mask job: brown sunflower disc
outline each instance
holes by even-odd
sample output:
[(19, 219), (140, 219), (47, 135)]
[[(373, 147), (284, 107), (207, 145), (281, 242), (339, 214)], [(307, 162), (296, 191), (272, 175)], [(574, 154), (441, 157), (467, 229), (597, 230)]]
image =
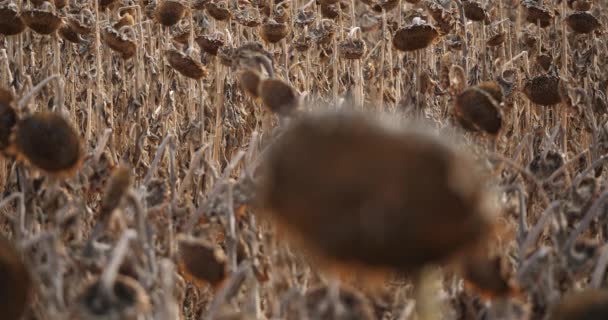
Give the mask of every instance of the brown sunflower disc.
[(5, 152), (10, 145), (10, 138), (12, 131), (16, 124), (18, 119), (15, 111), (12, 104), (13, 102), (13, 98), (12, 93), (8, 90), (0, 88), (0, 152)]
[(526, 10), (526, 21), (535, 25), (540, 24), (540, 27), (545, 28), (549, 26), (553, 21), (553, 15), (551, 11), (544, 7), (538, 5), (532, 4), (526, 4), (524, 6)]
[(466, 89), (457, 96), (455, 103), (455, 114), (462, 127), (471, 131), (482, 131), (492, 135), (497, 135), (502, 126), (502, 118), (497, 101), (489, 93), (475, 86)]
[(101, 285), (100, 278), (86, 286), (83, 292), (77, 300), (78, 305), (77, 310), (78, 319), (137, 319), (149, 312), (151, 308), (149, 298), (146, 291), (138, 281), (131, 277), (119, 274), (116, 278), (111, 289), (113, 294), (111, 296)]
[(226, 2), (224, 1), (218, 0), (214, 0), (216, 1), (211, 1), (206, 4), (206, 9), (208, 14), (215, 19), (219, 21), (223, 21), (228, 19), (231, 17), (231, 13)]
[(19, 156), (25, 159), (34, 166), (50, 174), (57, 175), (69, 174), (74, 173), (79, 166), (83, 157), (83, 151), (79, 135), (68, 121), (58, 114), (50, 112), (39, 112), (23, 119), (18, 122), (13, 138), (13, 142)]
[(13, 320), (21, 319), (27, 308), (31, 303), (29, 300), (32, 293), (32, 278), (27, 268), (13, 244), (0, 233), (0, 284), (0, 297), (3, 297), (0, 301), (0, 308), (2, 311), (2, 319)]
[(412, 272), (430, 263), (440, 263), (478, 244), (491, 229), (484, 202), (484, 187), (480, 180), (471, 176), (476, 174), (472, 160), (449, 144), (426, 132), (407, 127), (386, 126), (372, 115), (343, 112), (304, 114), (294, 120), (274, 143), (263, 161), (258, 199), (261, 213), (267, 215), (296, 243), (338, 264), (366, 268)]
[(599, 21), (596, 17), (591, 14), (587, 12), (576, 12), (567, 16), (566, 22), (570, 29), (577, 33), (586, 34), (590, 33), (597, 29), (601, 27), (601, 25)]
[(608, 291), (601, 289), (588, 289), (578, 292), (571, 292), (563, 296), (558, 304), (551, 309), (548, 320), (599, 320), (608, 319)]
[(136, 42), (121, 34), (110, 26), (106, 26), (101, 32), (102, 38), (109, 47), (113, 50), (121, 54), (123, 59), (129, 59), (135, 55), (137, 48)]
[(591, 9), (592, 5), (592, 1), (590, 0), (568, 0), (567, 3), (569, 8), (578, 11), (588, 11)]
[(465, 17), (470, 20), (478, 22), (488, 21), (489, 19), (487, 12), (479, 2), (472, 0), (468, 0), (466, 1), (462, 1), (464, 9)]
[(65, 40), (77, 44), (82, 42), (80, 35), (70, 24), (64, 23), (59, 29), (58, 34)]
[(426, 48), (430, 45), (439, 37), (439, 33), (433, 26), (425, 24), (418, 25), (413, 25), (401, 28), (395, 32), (393, 39), (393, 46), (398, 50), (407, 52), (410, 51), (414, 51)]
[(286, 24), (277, 22), (270, 21), (262, 25), (260, 32), (260, 36), (266, 41), (270, 43), (276, 43), (286, 37), (289, 32), (289, 28)]
[(367, 47), (364, 40), (359, 39), (347, 39), (339, 44), (339, 51), (342, 58), (350, 60), (357, 60), (362, 58), (366, 51)]
[(195, 60), (183, 53), (179, 51), (172, 49), (165, 52), (167, 59), (171, 67), (186, 77), (198, 80), (204, 77), (207, 73), (205, 69), (200, 62)]
[(523, 90), (524, 94), (534, 103), (539, 105), (548, 106), (557, 104), (561, 102), (561, 98), (559, 92), (559, 88), (561, 80), (559, 77), (552, 75), (540, 75), (526, 81)]
[(503, 31), (492, 36), (487, 40), (486, 44), (491, 47), (494, 47), (499, 46), (503, 44), (506, 38), (506, 35)]
[(211, 34), (198, 36), (195, 40), (196, 42), (203, 51), (211, 55), (217, 55), (218, 51), (224, 44), (223, 34), (219, 33), (215, 33)]
[(289, 306), (285, 318), (287, 320), (315, 319), (356, 320), (370, 320), (377, 319), (369, 300), (361, 293), (352, 288), (345, 286), (339, 288), (339, 295), (340, 302), (344, 308), (339, 317), (335, 316), (336, 312), (334, 305), (323, 307), (326, 302), (329, 295), (329, 287), (323, 286), (309, 289), (303, 297), (304, 303), (303, 308), (298, 306)]
[(226, 278), (227, 274), (227, 263), (225, 255), (220, 249), (205, 241), (200, 239), (193, 239), (180, 236), (177, 242), (179, 256), (178, 258), (180, 270), (184, 277), (199, 286), (203, 286), (209, 284), (215, 288), (221, 285)]
[(62, 24), (62, 19), (58, 16), (51, 12), (35, 9), (22, 12), (21, 18), (26, 25), (35, 32), (43, 35), (47, 35), (51, 34), (59, 29)]
[(250, 69), (245, 69), (247, 70), (240, 71), (238, 75), (239, 83), (241, 87), (245, 92), (253, 97), (258, 98), (258, 89), (260, 81), (259, 73)]
[(99, 0), (99, 8), (103, 10), (107, 9), (106, 8), (111, 6), (118, 2), (118, 0)]
[(510, 279), (512, 275), (505, 259), (500, 256), (496, 256), (489, 258), (473, 257), (465, 260), (463, 268), (463, 276), (466, 282), (466, 286), (471, 287), (482, 295), (489, 298), (500, 297), (507, 297), (516, 294), (517, 290)]
[(0, 4), (0, 33), (6, 36), (17, 35), (25, 30), (26, 26), (22, 20), (19, 16), (16, 5), (12, 4)]
[(258, 89), (258, 93), (265, 107), (277, 114), (285, 116), (293, 113), (298, 106), (298, 98), (294, 89), (282, 80), (276, 79), (265, 79), (260, 82)]
[(167, 27), (172, 26), (176, 24), (185, 16), (186, 12), (186, 7), (182, 2), (174, 0), (164, 0), (156, 7), (155, 14), (155, 18), (157, 22)]

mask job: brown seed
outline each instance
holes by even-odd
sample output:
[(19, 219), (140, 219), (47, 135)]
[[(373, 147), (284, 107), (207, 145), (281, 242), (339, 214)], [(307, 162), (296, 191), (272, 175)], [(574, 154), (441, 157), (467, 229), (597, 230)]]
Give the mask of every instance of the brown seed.
[(344, 286), (339, 288), (339, 303), (343, 306), (343, 311), (336, 316), (336, 306), (332, 304), (325, 307), (322, 305), (327, 302), (329, 291), (326, 286), (309, 289), (304, 298), (304, 309), (293, 306), (286, 316), (286, 320), (309, 319), (329, 320), (333, 319), (350, 320), (368, 320), (377, 319), (374, 314), (373, 309), (368, 300), (359, 292), (352, 288)]
[(477, 86), (473, 86), (466, 89), (457, 96), (454, 109), (457, 119), (464, 128), (471, 131), (482, 131), (492, 135), (497, 135), (502, 126), (502, 118), (497, 100), (489, 93)]
[(20, 157), (24, 158), (32, 165), (50, 174), (62, 176), (74, 173), (78, 168), (81, 163), (83, 155), (83, 151), (78, 133), (65, 118), (56, 113), (46, 112), (39, 112), (23, 119), (18, 122), (13, 138), (13, 142)]
[(552, 75), (540, 75), (526, 81), (523, 90), (524, 94), (534, 103), (539, 105), (548, 106), (557, 104), (561, 102), (559, 91), (559, 88), (561, 80), (559, 77)]
[(466, 281), (467, 286), (471, 287), (482, 295), (488, 298), (510, 296), (516, 294), (517, 290), (511, 281), (511, 272), (506, 260), (500, 256), (496, 256), (491, 258), (480, 258), (476, 257), (465, 259), (463, 269), (463, 276)]
[[(135, 54), (137, 50), (137, 46), (134, 40), (128, 36), (125, 32), (119, 32), (112, 28), (112, 27), (108, 25), (101, 30), (101, 34), (102, 38), (109, 47), (113, 50), (121, 54), (122, 58), (126, 60), (132, 58)], [(127, 27), (120, 30), (133, 30)]]
[(8, 90), (0, 88), (0, 152), (6, 152), (10, 145), (10, 137), (13, 130), (18, 120), (17, 115), (12, 105), (13, 101), (12, 93)]
[(524, 2), (524, 7), (526, 10), (526, 20), (530, 23), (536, 25), (540, 25), (540, 27), (545, 28), (551, 24), (553, 20), (553, 15), (551, 11), (544, 7), (528, 2)]
[(195, 60), (189, 56), (181, 52), (174, 49), (171, 49), (164, 52), (171, 67), (186, 77), (198, 80), (202, 78), (207, 75), (207, 71), (202, 65), (201, 63)]
[(563, 297), (559, 303), (553, 308), (548, 320), (602, 320), (608, 318), (608, 291), (597, 289), (587, 289), (580, 292), (571, 293)]
[(103, 319), (115, 319), (134, 320), (139, 318), (150, 311), (150, 305), (149, 298), (144, 288), (134, 279), (128, 276), (119, 274), (109, 290), (103, 288), (99, 280), (93, 282), (87, 286), (79, 298), (77, 312), (80, 319), (102, 320)]
[(62, 23), (62, 19), (57, 15), (52, 12), (38, 9), (34, 9), (32, 10), (25, 11), (21, 13), (21, 18), (26, 25), (31, 29), (37, 33), (44, 35), (48, 35), (58, 30)]
[(215, 19), (219, 21), (223, 21), (229, 19), (231, 16), (230, 10), (228, 9), (228, 5), (225, 1), (217, 0), (213, 0), (215, 1), (211, 1), (206, 4), (206, 9), (209, 15)]
[(486, 43), (488, 46), (493, 47), (501, 45), (504, 43), (506, 36), (506, 35), (504, 32), (500, 32), (492, 36), (488, 39)]
[(592, 5), (592, 1), (588, 0), (568, 0), (567, 3), (570, 9), (572, 9), (578, 11), (588, 11), (591, 9)]
[(100, 210), (100, 219), (104, 220), (109, 218), (109, 215), (118, 207), (125, 196), (131, 185), (132, 180), (132, 176), (129, 168), (125, 166), (120, 166), (115, 168), (103, 194)]
[(259, 97), (258, 93), (258, 89), (260, 81), (260, 77), (259, 73), (250, 69), (245, 69), (247, 70), (240, 71), (238, 75), (239, 82), (243, 90), (248, 94), (255, 98)]
[(476, 1), (472, 0), (466, 0), (462, 1), (464, 9), (465, 17), (470, 20), (480, 22), (482, 21), (488, 23), (489, 21), (489, 17), (486, 11), (480, 3)]
[(266, 108), (275, 113), (284, 116), (292, 114), (298, 106), (298, 97), (295, 91), (291, 86), (279, 79), (265, 79), (260, 82), (258, 89), (258, 93), (262, 100), (262, 102)]
[(26, 26), (22, 20), (19, 16), (17, 6), (11, 2), (7, 4), (0, 4), (0, 34), (7, 36), (16, 35), (24, 31)]
[(590, 13), (581, 11), (582, 12), (575, 12), (567, 16), (566, 21), (571, 30), (577, 33), (586, 34), (590, 33), (602, 26), (601, 25), (598, 19)]
[(157, 5), (155, 12), (155, 20), (162, 25), (167, 27), (172, 26), (178, 23), (186, 14), (187, 8), (181, 1), (175, 0), (164, 0)]
[(200, 36), (195, 39), (196, 42), (203, 51), (211, 55), (217, 55), (218, 51), (224, 44), (224, 38), (222, 33), (216, 32), (216, 33), (205, 35)]
[(484, 214), (482, 181), (470, 177), (475, 174), (471, 161), (448, 144), (420, 130), (387, 128), (366, 114), (337, 112), (317, 115), (303, 115), (294, 121), (274, 143), (265, 159), (258, 196), (261, 211), (269, 216), (301, 245), (311, 249), (325, 258), (342, 264), (410, 272), (427, 264), (442, 262), (481, 240), (488, 227), (488, 220)]
[(410, 51), (414, 51), (425, 48), (432, 44), (438, 37), (439, 33), (433, 26), (426, 24), (414, 24), (397, 30), (393, 38), (393, 46), (398, 50), (407, 52)]
[(27, 307), (30, 303), (29, 301), (32, 285), (32, 280), (29, 272), (18, 253), (10, 241), (0, 233), (0, 296), (2, 299), (0, 302), (0, 310), (2, 310), (2, 319), (13, 320), (21, 319)]
[(281, 23), (273, 21), (269, 21), (262, 25), (260, 32), (260, 36), (266, 41), (270, 43), (277, 43), (288, 35), (289, 31), (289, 27), (285, 23)]
[(352, 60), (357, 60), (362, 58), (365, 53), (367, 48), (364, 40), (358, 39), (348, 39), (341, 42), (339, 46), (340, 53), (342, 58)]
[(190, 281), (201, 287), (209, 284), (215, 288), (221, 286), (227, 275), (227, 264), (225, 255), (222, 250), (203, 240), (190, 238), (180, 235), (177, 240), (179, 265), (180, 271), (185, 278)]

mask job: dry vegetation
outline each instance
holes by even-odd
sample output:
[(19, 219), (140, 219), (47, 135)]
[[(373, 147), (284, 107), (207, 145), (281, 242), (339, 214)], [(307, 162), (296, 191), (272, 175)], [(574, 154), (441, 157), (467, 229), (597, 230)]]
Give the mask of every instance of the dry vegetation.
[(125, 0), (0, 0), (0, 319), (608, 319), (608, 214), (605, 161), (608, 157), (608, 51), (605, 28), (608, 23), (607, 0)]

